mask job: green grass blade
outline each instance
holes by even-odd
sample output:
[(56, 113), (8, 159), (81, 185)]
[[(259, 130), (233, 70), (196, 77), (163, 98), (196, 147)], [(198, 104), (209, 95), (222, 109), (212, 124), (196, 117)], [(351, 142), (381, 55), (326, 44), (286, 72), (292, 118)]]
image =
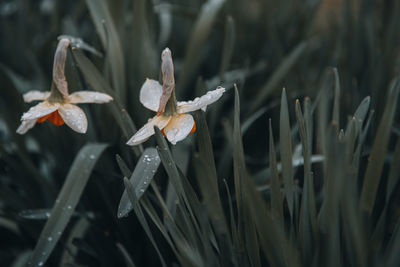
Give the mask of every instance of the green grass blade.
[[(80, 51), (75, 49), (73, 51), (73, 55), (85, 79), (93, 90), (111, 95), (115, 99), (108, 104), (110, 111), (115, 119), (117, 123), (120, 127), (125, 138), (129, 138), (136, 132), (136, 128), (132, 120), (129, 115), (123, 107), (117, 96), (108, 83), (97, 69), (89, 59)], [(140, 145), (136, 147), (133, 149), (138, 157), (143, 149), (142, 145)]]
[[(313, 179), (311, 168), (311, 153), (310, 149), (311, 145), (308, 143), (310, 140), (310, 129), (306, 128), (308, 126), (301, 110), (300, 104), (299, 100), (296, 100), (295, 108), (302, 148), (304, 161), (304, 177), (302, 199), (300, 213), (299, 232), (301, 245), (303, 252), (305, 266), (311, 264), (313, 254), (313, 250), (316, 233), (316, 214)], [(306, 100), (305, 105), (309, 106)]]
[(136, 267), (136, 266), (130, 256), (128, 252), (124, 246), (120, 243), (116, 243), (116, 245), (118, 249), (122, 255), (125, 261), (126, 266), (129, 267)]
[(400, 83), (397, 77), (392, 83), (388, 96), (386, 106), (383, 115), (379, 124), (376, 136), (374, 141), (365, 175), (360, 198), (360, 209), (370, 215), (371, 215), (374, 206), (376, 195), (380, 181), (386, 153), (396, 109), (397, 102), (399, 94)]
[(106, 52), (106, 61), (111, 65), (107, 68), (110, 70), (112, 79), (112, 85), (120, 99), (124, 103), (126, 98), (125, 71), (124, 58), (122, 52), (122, 48), (118, 34), (111, 15), (108, 8), (107, 1), (103, 0), (87, 0), (86, 2), (94, 24), (102, 42), (103, 47)]
[(286, 94), (286, 90), (283, 88), (281, 100), (280, 123), (280, 140), (281, 152), (282, 172), (284, 184), (285, 197), (287, 202), (290, 215), (293, 221), (294, 211), (295, 198), (294, 189), (294, 182), (293, 180), (294, 172), (292, 164), (292, 157), (293, 155), (292, 150), (291, 137), (288, 106)]
[[(139, 159), (135, 168), (129, 179), (134, 189), (136, 199), (139, 200), (145, 192), (151, 183), (154, 176), (159, 166), (161, 161), (155, 148), (147, 148)], [(118, 210), (118, 218), (120, 218), (128, 215), (128, 214), (133, 208), (132, 204), (127, 194), (127, 191), (125, 190), (122, 195), (119, 205)]]
[(156, 250), (157, 253), (160, 259), (162, 266), (167, 266), (163, 257), (152, 234), (149, 226), (141, 208), (138, 199), (136, 198), (136, 194), (135, 189), (133, 185), (128, 179), (128, 178), (124, 177), (124, 185), (127, 192), (127, 194), (137, 217), (141, 225), (145, 231), (151, 242)]
[[(239, 95), (236, 85), (235, 88), (234, 122), (233, 139), (233, 154), (234, 176), (238, 214), (238, 221), (239, 239), (241, 247), (246, 248), (250, 262), (252, 266), (261, 266), (258, 243), (254, 221), (248, 207), (252, 203), (248, 201), (247, 197), (243, 190), (244, 180), (249, 180), (250, 178), (246, 168), (242, 140), (240, 121), (240, 108)], [(240, 264), (246, 264), (247, 260), (243, 257), (238, 259)]]
[(42, 266), (46, 261), (50, 255), (57, 243), (69, 221), (73, 213), (83, 191), (87, 183), (91, 173), (97, 161), (107, 146), (106, 144), (93, 143), (85, 145), (78, 153), (71, 167), (53, 208), (50, 216), (44, 227), (31, 257), (29, 264), (33, 266)]
[(118, 153), (117, 155), (116, 153), (116, 160), (119, 167), (124, 177), (130, 177), (132, 175), (132, 171), (129, 168), (125, 162)]

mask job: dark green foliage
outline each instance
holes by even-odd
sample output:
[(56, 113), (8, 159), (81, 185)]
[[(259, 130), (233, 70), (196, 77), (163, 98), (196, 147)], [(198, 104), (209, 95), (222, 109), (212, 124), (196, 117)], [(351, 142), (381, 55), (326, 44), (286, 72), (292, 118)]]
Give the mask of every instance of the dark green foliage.
[[(0, 135), (0, 266), (84, 266), (400, 266), (400, 196), (399, 79), (400, 7), (399, 1), (261, 0), (239, 1), (210, 0), (171, 1), (121, 0), (44, 1), (0, 1)], [(202, 111), (193, 112), (197, 130), (175, 146), (169, 144), (157, 126), (154, 136), (141, 145), (130, 147), (124, 144), (153, 114), (139, 103), (140, 88), (146, 78), (159, 79), (160, 52), (166, 47), (171, 49), (175, 65), (176, 91), (178, 100), (188, 101), (220, 85), (227, 89), (222, 98)], [(22, 94), (32, 90), (50, 90), (53, 58), (58, 36), (65, 34), (83, 39), (68, 50), (66, 72), (70, 92), (91, 90), (110, 94), (115, 100), (105, 105), (82, 105), (88, 118), (89, 127), (86, 135), (77, 134), (65, 126), (57, 127), (48, 123), (38, 124), (24, 136), (15, 133), (20, 117), (31, 105), (23, 103)]]

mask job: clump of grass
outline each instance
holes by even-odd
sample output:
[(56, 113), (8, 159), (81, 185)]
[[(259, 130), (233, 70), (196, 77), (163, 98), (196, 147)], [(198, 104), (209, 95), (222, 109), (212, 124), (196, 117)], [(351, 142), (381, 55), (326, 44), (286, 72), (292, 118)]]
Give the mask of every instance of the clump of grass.
[[(0, 35), (3, 39), (0, 69), (0, 206), (0, 266), (42, 265), (133, 266), (320, 266), (398, 266), (400, 243), (398, 196), (400, 171), (397, 163), (400, 159), (400, 143), (398, 139), (398, 99), (400, 87), (397, 57), (399, 35), (396, 30), (400, 15), (400, 7), (396, 1), (388, 1), (381, 5), (364, 0), (334, 10), (342, 18), (327, 26), (318, 22), (326, 11), (327, 1), (252, 1), (244, 8), (240, 1), (193, 1), (187, 4), (138, 1), (93, 1), (51, 4), (47, 1), (27, 2), (23, 9), (20, 2), (0, 4)], [(87, 135), (79, 135), (62, 126), (38, 125), (23, 137), (15, 134), (21, 112), (27, 109), (20, 95), (31, 90), (44, 90), (51, 87), (51, 63), (57, 40), (60, 34), (79, 37), (95, 48), (96, 54), (87, 54), (78, 49), (69, 49), (65, 72), (71, 92), (88, 89), (112, 95), (114, 101), (102, 107), (84, 107), (90, 121)], [(205, 112), (194, 112), (197, 132), (175, 146), (168, 144), (160, 130), (143, 146), (127, 147), (125, 143), (150, 116), (139, 103), (139, 90), (146, 77), (158, 77), (159, 55), (166, 45), (173, 51), (177, 81), (176, 93), (180, 99), (191, 99), (222, 84), (228, 92)]]

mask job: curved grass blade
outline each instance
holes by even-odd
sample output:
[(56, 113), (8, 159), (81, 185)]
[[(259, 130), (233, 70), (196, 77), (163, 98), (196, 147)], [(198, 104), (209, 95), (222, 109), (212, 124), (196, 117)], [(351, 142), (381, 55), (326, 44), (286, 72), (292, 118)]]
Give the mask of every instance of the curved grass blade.
[(128, 252), (124, 246), (120, 243), (116, 243), (117, 248), (118, 248), (122, 255), (125, 261), (127, 267), (136, 267), (136, 266), (130, 256)]
[[(234, 178), (237, 203), (238, 215), (239, 248), (242, 249), (247, 248), (249, 258), (251, 266), (261, 266), (259, 251), (258, 240), (257, 240), (255, 223), (248, 207), (253, 204), (249, 200), (245, 190), (242, 189), (245, 185), (246, 181), (251, 179), (246, 169), (244, 152), (243, 147), (240, 122), (240, 107), (239, 94), (236, 85), (234, 85), (235, 91), (234, 116), (233, 145), (233, 156)], [(246, 264), (247, 260), (239, 254), (239, 265)]]
[(84, 146), (78, 153), (71, 167), (53, 208), (49, 219), (46, 223), (41, 233), (38, 241), (31, 257), (29, 264), (31, 266), (42, 266), (48, 258), (56, 245), (72, 215), (94, 167), (101, 154), (103, 153), (107, 146), (106, 144), (96, 143), (92, 143)]
[(248, 114), (251, 114), (261, 106), (267, 98), (273, 91), (278, 89), (279, 84), (283, 78), (297, 62), (308, 46), (306, 42), (302, 42), (296, 46), (282, 61), (282, 62), (263, 87), (260, 89), (258, 94), (254, 98), (254, 100), (249, 110)]
[(195, 120), (198, 130), (197, 139), (198, 141), (199, 155), (196, 162), (197, 170), (199, 174), (197, 178), (198, 184), (199, 185), (205, 206), (210, 217), (215, 230), (218, 242), (221, 250), (222, 264), (227, 265), (232, 258), (231, 241), (229, 237), (229, 230), (219, 193), (219, 182), (215, 165), (211, 141), (205, 116), (204, 111), (198, 111), (194, 113)]
[[(139, 159), (137, 164), (134, 170), (129, 179), (135, 192), (135, 196), (137, 200), (141, 200), (140, 199), (151, 183), (154, 176), (159, 166), (161, 161), (156, 149), (154, 148), (147, 148)], [(133, 208), (132, 204), (129, 198), (126, 189), (122, 195), (119, 205), (118, 210), (118, 218), (121, 218), (128, 215), (128, 214)]]
[[(311, 146), (308, 142), (310, 141), (310, 130), (301, 110), (300, 104), (299, 100), (296, 100), (295, 110), (299, 128), (299, 132), (301, 141), (304, 160), (304, 177), (302, 199), (300, 214), (299, 231), (301, 244), (303, 251), (305, 265), (310, 265), (312, 261), (308, 262), (306, 260), (311, 260), (313, 255), (313, 241), (315, 241), (315, 236), (317, 231), (316, 220), (316, 213), (312, 171), (311, 170), (311, 152), (310, 150)], [(305, 109), (308, 109), (308, 114), (310, 109), (309, 101), (305, 100)]]
[(397, 101), (399, 96), (400, 84), (399, 78), (396, 78), (391, 84), (385, 109), (378, 127), (377, 133), (373, 145), (370, 156), (370, 158), (364, 178), (360, 199), (360, 209), (370, 215), (371, 215), (374, 206), (376, 195), (380, 181), (385, 158), (389, 141), (392, 126), (395, 114)]
[(136, 194), (135, 189), (131, 182), (127, 179), (129, 178), (124, 177), (124, 183), (127, 193), (128, 196), (137, 217), (141, 225), (145, 231), (159, 256), (162, 266), (165, 267), (166, 265), (165, 261), (156, 243), (152, 234), (149, 226), (146, 219), (140, 206), (139, 201), (136, 197)]
[(204, 47), (207, 39), (211, 30), (215, 19), (219, 11), (224, 4), (225, 0), (208, 0), (202, 7), (199, 15), (196, 21), (190, 37), (189, 42), (185, 56), (179, 81), (177, 85), (177, 89), (183, 88), (186, 86), (189, 80), (201, 62), (204, 55), (201, 51), (204, 51)]
[[(130, 138), (136, 131), (136, 127), (133, 122), (129, 115), (123, 107), (119, 100), (119, 98), (111, 88), (109, 84), (102, 75), (93, 64), (80, 50), (74, 49), (72, 53), (77, 64), (86, 80), (89, 84), (93, 90), (97, 91), (111, 95), (115, 99), (106, 106), (109, 106), (111, 112), (117, 123), (120, 127), (125, 138)], [(137, 157), (143, 149), (142, 145), (133, 147), (133, 149)]]
[(292, 155), (293, 157), (292, 149), (290, 127), (288, 106), (287, 103), (286, 90), (283, 88), (281, 100), (280, 123), (280, 140), (281, 152), (282, 172), (284, 184), (284, 189), (290, 215), (293, 220), (294, 206), (295, 201), (294, 188), (294, 183), (293, 178), (294, 174), (292, 162)]
[(110, 63), (109, 69), (111, 73), (113, 87), (116, 91), (116, 93), (123, 102), (126, 98), (125, 72), (124, 65), (124, 58), (122, 52), (122, 48), (118, 34), (107, 5), (107, 2), (104, 0), (87, 0), (86, 2), (94, 24), (102, 42), (103, 47), (106, 51), (106, 62)]
[(117, 155), (116, 153), (116, 160), (119, 167), (124, 177), (130, 177), (132, 175), (132, 171), (129, 168), (125, 162), (118, 153)]

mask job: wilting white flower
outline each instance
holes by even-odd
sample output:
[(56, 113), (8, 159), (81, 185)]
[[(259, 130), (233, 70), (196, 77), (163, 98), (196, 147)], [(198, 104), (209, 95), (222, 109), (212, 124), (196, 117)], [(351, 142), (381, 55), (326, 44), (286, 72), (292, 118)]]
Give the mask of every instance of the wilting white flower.
[(70, 94), (68, 92), (68, 84), (65, 78), (64, 72), (64, 68), (69, 40), (67, 39), (61, 39), (59, 43), (55, 54), (53, 70), (53, 81), (51, 91), (46, 92), (36, 91), (31, 91), (23, 95), (24, 101), (28, 103), (34, 101), (43, 100), (38, 104), (30, 108), (27, 112), (22, 115), (21, 119), (22, 123), (17, 129), (17, 133), (24, 134), (38, 122), (41, 123), (47, 120), (58, 126), (65, 124), (78, 133), (85, 133), (87, 130), (87, 119), (83, 110), (74, 104), (83, 103), (105, 103), (114, 99), (107, 94), (88, 91), (81, 91)]
[(65, 124), (78, 133), (86, 133), (88, 124), (86, 116), (82, 109), (73, 104), (84, 103), (106, 103), (112, 100), (112, 97), (106, 94), (102, 93), (87, 91), (81, 91), (70, 94), (72, 95), (63, 96), (63, 98), (57, 101), (50, 101), (50, 92), (30, 91), (23, 96), (25, 102), (30, 102), (38, 100), (43, 100), (42, 102), (30, 108), (27, 112), (23, 114), (21, 120), (22, 122), (16, 132), (20, 134), (25, 134), (29, 129), (33, 128), (36, 123), (37, 122), (41, 123), (47, 120), (58, 126)]
[[(215, 90), (211, 91), (200, 97), (196, 98), (192, 101), (184, 102), (186, 101), (178, 102), (177, 103), (176, 113), (172, 114), (160, 113), (151, 119), (140, 129), (132, 137), (127, 143), (129, 145), (137, 145), (145, 141), (154, 134), (154, 126), (158, 127), (172, 144), (175, 144), (188, 136), (188, 135), (196, 130), (196, 126), (192, 115), (186, 113), (205, 108), (219, 99), (225, 91), (225, 88), (219, 87)], [(162, 86), (160, 85), (158, 81), (147, 79), (140, 90), (140, 102), (147, 108), (153, 111), (158, 111), (163, 90)]]

